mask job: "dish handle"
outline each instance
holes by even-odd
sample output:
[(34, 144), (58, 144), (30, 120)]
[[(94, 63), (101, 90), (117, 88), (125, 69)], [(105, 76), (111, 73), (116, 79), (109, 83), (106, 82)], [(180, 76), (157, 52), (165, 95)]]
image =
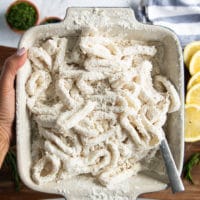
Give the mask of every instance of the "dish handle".
[(136, 20), (134, 12), (132, 8), (89, 8), (69, 7), (71, 8), (67, 8), (66, 15), (63, 22), (68, 30), (81, 30), (81, 29), (86, 27), (103, 28), (109, 28), (114, 26), (118, 26), (122, 28), (125, 28), (130, 29), (134, 27), (132, 26), (138, 23), (140, 23)]

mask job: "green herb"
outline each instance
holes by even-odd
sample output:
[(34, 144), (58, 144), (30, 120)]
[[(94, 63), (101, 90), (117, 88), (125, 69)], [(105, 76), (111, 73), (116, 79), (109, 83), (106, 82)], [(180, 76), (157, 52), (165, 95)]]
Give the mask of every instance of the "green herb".
[(197, 153), (193, 154), (185, 164), (184, 167), (184, 176), (187, 180), (193, 184), (194, 184), (193, 179), (191, 173), (192, 170), (194, 166), (198, 165), (199, 163), (200, 165), (200, 153)]
[(20, 180), (19, 175), (17, 170), (17, 166), (16, 155), (13, 150), (10, 149), (6, 156), (5, 161), (5, 165), (7, 165), (10, 169), (12, 172), (12, 178), (14, 182), (15, 186), (15, 188), (18, 192), (20, 189)]
[(34, 7), (28, 3), (24, 2), (19, 2), (11, 7), (6, 16), (7, 21), (10, 26), (15, 29), (20, 30), (26, 30), (31, 27), (35, 25), (37, 18), (37, 13)]

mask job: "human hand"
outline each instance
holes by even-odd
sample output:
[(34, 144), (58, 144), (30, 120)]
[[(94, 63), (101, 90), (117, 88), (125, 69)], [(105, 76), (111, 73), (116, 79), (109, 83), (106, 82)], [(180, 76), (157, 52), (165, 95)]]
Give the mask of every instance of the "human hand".
[(0, 168), (2, 164), (6, 154), (9, 148), (9, 146), (12, 134), (12, 127), (15, 115), (15, 93), (14, 82), (16, 74), (18, 70), (25, 62), (27, 57), (27, 53), (25, 49), (26, 48), (23, 48), (18, 50), (15, 54), (6, 59), (5, 63), (4, 64), (0, 78)]

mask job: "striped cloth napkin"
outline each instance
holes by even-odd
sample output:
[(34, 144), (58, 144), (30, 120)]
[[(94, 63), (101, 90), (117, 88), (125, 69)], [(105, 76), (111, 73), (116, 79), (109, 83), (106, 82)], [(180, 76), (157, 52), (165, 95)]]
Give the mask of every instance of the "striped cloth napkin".
[(200, 40), (200, 0), (146, 0), (148, 1), (143, 0), (139, 8), (140, 17), (143, 22), (147, 23), (151, 23), (155, 25), (159, 25), (164, 26), (174, 31), (178, 36), (181, 42), (182, 46), (185, 46), (186, 44), (195, 40)]

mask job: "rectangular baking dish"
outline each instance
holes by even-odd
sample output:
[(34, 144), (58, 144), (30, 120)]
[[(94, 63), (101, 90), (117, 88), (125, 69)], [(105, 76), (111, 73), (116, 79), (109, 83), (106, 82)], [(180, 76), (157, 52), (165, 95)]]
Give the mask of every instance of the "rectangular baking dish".
[[(24, 47), (27, 49), (35, 44), (35, 42), (54, 36), (68, 36), (76, 37), (84, 27), (92, 26), (106, 31), (112, 36), (121, 34), (125, 38), (144, 41), (157, 42), (162, 43), (164, 55), (160, 69), (162, 74), (169, 78), (175, 86), (180, 96), (181, 102), (181, 108), (173, 114), (169, 114), (165, 130), (172, 153), (178, 169), (180, 173), (182, 168), (184, 148), (184, 80), (182, 52), (179, 42), (175, 34), (171, 31), (163, 27), (143, 24), (136, 21), (133, 10), (129, 8), (68, 8), (65, 20), (61, 23), (38, 26), (27, 31), (23, 36), (19, 44), (19, 48)], [(27, 79), (31, 72), (31, 67), (28, 60), (18, 73), (17, 78), (16, 106), (17, 112), (17, 157), (20, 176), (24, 183), (31, 189), (48, 193), (60, 194), (69, 200), (90, 199), (132, 199), (136, 199), (140, 194), (150, 192), (162, 190), (167, 187), (168, 181), (162, 159), (158, 156), (149, 164), (148, 169), (144, 171), (111, 189), (108, 189), (96, 184), (92, 178), (83, 176), (78, 179), (74, 178), (56, 183), (52, 183), (41, 186), (34, 183), (31, 178), (31, 137), (30, 122), (26, 106), (26, 101), (25, 84)]]

